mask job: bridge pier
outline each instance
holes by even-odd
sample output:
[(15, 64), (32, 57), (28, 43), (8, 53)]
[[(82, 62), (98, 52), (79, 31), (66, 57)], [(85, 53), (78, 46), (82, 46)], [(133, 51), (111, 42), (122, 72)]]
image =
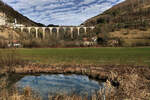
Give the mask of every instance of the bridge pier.
[(23, 32), (24, 27), (21, 27), (21, 32)]
[(33, 27), (28, 27), (28, 31), (30, 35), (31, 33), (31, 28)]
[(57, 27), (56, 28), (57, 32), (57, 36), (55, 37), (59, 38), (59, 29), (61, 28)]
[(36, 33), (36, 38), (38, 38), (38, 27), (35, 27)]
[(71, 37), (73, 40), (73, 27), (70, 28), (71, 32)]
[(52, 35), (52, 29), (54, 28), (50, 27), (49, 28), (51, 37)]
[(46, 27), (42, 27), (43, 33), (43, 39), (45, 39), (45, 31)]
[(87, 32), (87, 27), (83, 27), (86, 35)]
[(79, 37), (80, 33), (80, 27), (77, 27), (78, 35)]

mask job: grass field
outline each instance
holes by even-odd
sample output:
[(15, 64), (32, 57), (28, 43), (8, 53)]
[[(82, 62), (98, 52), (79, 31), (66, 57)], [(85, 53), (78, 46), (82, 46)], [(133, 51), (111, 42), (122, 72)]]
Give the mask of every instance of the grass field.
[(150, 47), (143, 47), (139, 48), (42, 48), (24, 49), (17, 49), (17, 52), (19, 52), (21, 58), (27, 59), (28, 60), (32, 62), (38, 63), (51, 64), (124, 64), (143, 65), (150, 65)]

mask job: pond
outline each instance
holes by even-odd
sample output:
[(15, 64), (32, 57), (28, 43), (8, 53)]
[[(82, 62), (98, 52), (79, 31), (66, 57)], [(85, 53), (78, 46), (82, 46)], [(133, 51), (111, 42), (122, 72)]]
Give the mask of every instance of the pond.
[(103, 81), (102, 83), (101, 83), (97, 81), (89, 79), (89, 77), (88, 76), (78, 75), (64, 75), (60, 74), (56, 75), (45, 75), (43, 74), (38, 76), (30, 75), (25, 76), (19, 80), (16, 84), (17, 88), (18, 86), (19, 90), (21, 90), (26, 87), (28, 86), (34, 91), (40, 95), (44, 100), (46, 100), (48, 99), (48, 95), (50, 95), (54, 96), (59, 94), (62, 95), (70, 95), (75, 94), (83, 97), (88, 95), (88, 97), (90, 97), (96, 92), (104, 87)]

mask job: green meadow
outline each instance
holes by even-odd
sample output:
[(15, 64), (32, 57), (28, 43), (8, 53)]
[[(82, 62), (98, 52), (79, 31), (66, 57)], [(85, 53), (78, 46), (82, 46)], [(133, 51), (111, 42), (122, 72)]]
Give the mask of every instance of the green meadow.
[(101, 65), (108, 64), (124, 64), (143, 65), (150, 65), (150, 47), (132, 48), (117, 48), (111, 47), (113, 48), (41, 48), (23, 49), (17, 49), (15, 50), (19, 53), (19, 57), (20, 57), (31, 62), (37, 63), (48, 64), (103, 64)]

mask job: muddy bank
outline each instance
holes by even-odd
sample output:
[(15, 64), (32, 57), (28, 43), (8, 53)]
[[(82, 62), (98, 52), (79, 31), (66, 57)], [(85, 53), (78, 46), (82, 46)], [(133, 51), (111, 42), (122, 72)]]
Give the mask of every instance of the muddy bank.
[(95, 78), (99, 80), (103, 80), (108, 82), (105, 83), (111, 83), (111, 86), (115, 89), (112, 93), (107, 96), (106, 95), (107, 99), (113, 99), (118, 100), (127, 99), (136, 100), (134, 99), (143, 100), (149, 100), (150, 98), (150, 67), (141, 66), (119, 65), (108, 65), (110, 66), (104, 65), (105, 66), (99, 65), (46, 65), (34, 64), (30, 64), (28, 65), (13, 67), (12, 66), (11, 71), (9, 68), (8, 72), (20, 74), (32, 74), (39, 73), (58, 74), (72, 74), (70, 73), (76, 74), (87, 75), (90, 77)]

